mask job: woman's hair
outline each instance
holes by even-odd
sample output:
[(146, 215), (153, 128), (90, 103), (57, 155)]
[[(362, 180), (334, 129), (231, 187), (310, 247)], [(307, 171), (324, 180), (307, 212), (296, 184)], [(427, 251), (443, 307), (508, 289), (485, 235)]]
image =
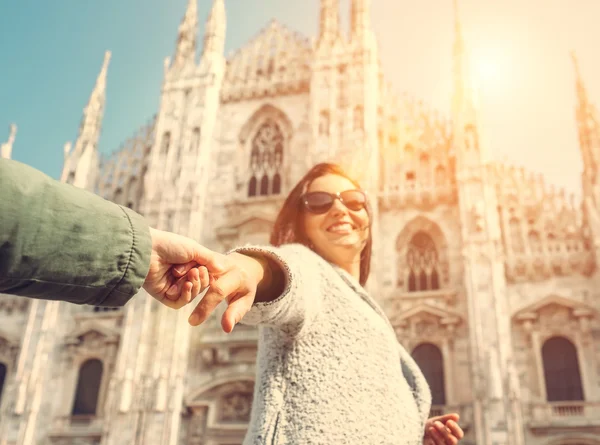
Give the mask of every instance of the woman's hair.
[[(279, 246), (284, 244), (297, 243), (310, 247), (311, 244), (305, 231), (303, 213), (305, 211), (301, 201), (301, 197), (308, 189), (311, 183), (318, 178), (330, 174), (338, 175), (347, 179), (352, 182), (357, 189), (360, 189), (360, 185), (346, 174), (339, 165), (329, 163), (320, 163), (311, 168), (309, 172), (301, 179), (291, 191), (287, 197), (277, 217), (271, 234), (270, 243), (274, 246)], [(370, 229), (367, 240), (367, 242), (360, 255), (360, 275), (359, 280), (360, 284), (364, 286), (367, 281), (369, 275), (372, 249), (372, 234)], [(371, 221), (371, 209), (367, 199), (366, 211), (369, 219), (369, 228), (372, 226)]]

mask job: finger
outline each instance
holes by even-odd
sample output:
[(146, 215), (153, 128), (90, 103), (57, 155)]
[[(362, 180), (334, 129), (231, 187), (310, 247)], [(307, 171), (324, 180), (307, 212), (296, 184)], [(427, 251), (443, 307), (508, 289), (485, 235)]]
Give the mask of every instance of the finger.
[(442, 435), (437, 431), (435, 427), (431, 427), (429, 430), (429, 435), (432, 440), (435, 444), (436, 445), (445, 445), (445, 441)]
[(450, 431), (444, 424), (439, 421), (435, 421), (437, 422), (434, 422), (434, 426), (443, 438), (444, 442), (442, 443), (449, 445), (456, 445), (457, 441), (457, 439), (452, 435)]
[(225, 273), (227, 269), (227, 261), (226, 256), (213, 251), (203, 246), (196, 244), (191, 258), (200, 265), (205, 266), (212, 274), (219, 275)]
[(170, 300), (175, 301), (179, 299), (181, 295), (182, 290), (185, 283), (189, 281), (186, 275), (172, 282), (167, 291), (164, 295)]
[(460, 426), (454, 421), (453, 420), (449, 420), (446, 424), (446, 426), (456, 438), (461, 439), (464, 437), (464, 432)]
[(180, 296), (176, 299), (170, 299), (164, 296), (159, 300), (162, 304), (170, 308), (175, 309), (179, 309), (186, 305), (189, 301), (187, 299), (191, 299), (191, 295), (192, 283), (189, 281), (184, 281), (181, 287)]
[(251, 308), (256, 294), (249, 292), (230, 301), (228, 307), (223, 315), (221, 322), (221, 325), (225, 333), (231, 333), (233, 329), (242, 319)]
[(229, 297), (232, 297), (239, 293), (247, 291), (243, 285), (240, 273), (238, 269), (233, 269), (220, 277), (212, 283), (209, 290), (196, 307), (190, 316), (188, 321), (192, 326), (196, 326), (204, 322), (208, 317), (221, 302)]
[(187, 274), (190, 270), (198, 265), (195, 261), (190, 261), (189, 263), (183, 264), (174, 265), (171, 270), (172, 270), (172, 274), (177, 278), (183, 277), (183, 276)]
[(190, 270), (187, 275), (187, 279), (192, 283), (192, 287), (191, 292), (187, 301), (188, 303), (197, 296), (200, 290), (200, 286), (201, 286), (199, 272), (197, 267)]
[(207, 268), (201, 265), (198, 269), (201, 286), (201, 291), (202, 291), (208, 287), (210, 283), (210, 277)]

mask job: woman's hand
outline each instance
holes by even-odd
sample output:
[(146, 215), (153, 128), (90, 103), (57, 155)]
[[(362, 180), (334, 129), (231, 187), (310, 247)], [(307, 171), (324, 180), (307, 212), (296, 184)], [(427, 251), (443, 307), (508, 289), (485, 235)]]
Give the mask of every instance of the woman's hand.
[(223, 329), (226, 333), (230, 333), (236, 324), (240, 322), (244, 316), (251, 308), (255, 299), (258, 286), (265, 277), (265, 271), (268, 267), (265, 261), (237, 253), (232, 253), (225, 256), (221, 255), (218, 261), (221, 267), (221, 272), (213, 273), (208, 267), (210, 274), (210, 285), (208, 291), (189, 317), (189, 322), (193, 327), (203, 323), (223, 300), (227, 300), (228, 306), (222, 318), (221, 323)]
[(425, 425), (425, 433), (423, 443), (423, 445), (455, 445), (464, 437), (464, 433), (461, 427), (458, 425), (459, 415), (455, 413), (429, 418)]

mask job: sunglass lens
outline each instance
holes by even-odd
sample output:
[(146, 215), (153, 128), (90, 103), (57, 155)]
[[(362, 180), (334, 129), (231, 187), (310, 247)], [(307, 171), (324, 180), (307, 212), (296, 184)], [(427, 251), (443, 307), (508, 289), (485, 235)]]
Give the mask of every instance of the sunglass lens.
[(330, 209), (333, 202), (332, 196), (326, 193), (318, 192), (314, 192), (306, 194), (304, 201), (306, 208), (310, 211), (317, 214), (326, 212)]
[(353, 211), (358, 211), (363, 209), (365, 205), (366, 201), (365, 195), (361, 192), (357, 190), (352, 190), (341, 193), (341, 197), (347, 208)]

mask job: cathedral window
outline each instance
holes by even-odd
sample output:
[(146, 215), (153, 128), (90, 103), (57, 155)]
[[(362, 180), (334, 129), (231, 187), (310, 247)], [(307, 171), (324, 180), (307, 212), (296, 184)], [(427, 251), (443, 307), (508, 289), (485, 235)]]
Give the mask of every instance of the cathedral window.
[(0, 362), (0, 405), (2, 400), (2, 395), (7, 375), (7, 366), (3, 363)]
[(513, 252), (519, 254), (524, 252), (524, 246), (521, 234), (521, 228), (519, 220), (515, 218), (511, 218), (509, 222), (509, 227), (511, 243), (512, 248)]
[(435, 174), (435, 184), (437, 187), (441, 187), (445, 185), (446, 183), (446, 172), (443, 166), (439, 165), (436, 167)]
[(359, 105), (354, 108), (353, 115), (353, 127), (355, 131), (362, 130), (364, 129), (364, 111), (362, 106)]
[(569, 340), (563, 337), (552, 337), (546, 341), (542, 347), (542, 356), (547, 398), (548, 402), (565, 401), (583, 401), (584, 397), (577, 353), (575, 345)]
[(103, 365), (101, 361), (97, 359), (90, 359), (83, 363), (79, 370), (79, 375), (72, 412), (73, 416), (82, 415), (96, 415), (98, 406), (98, 402), (103, 371)]
[(171, 133), (167, 131), (167, 132), (164, 133), (161, 144), (160, 154), (162, 155), (166, 155), (168, 154), (171, 142)]
[[(273, 119), (268, 119), (258, 130), (252, 141), (250, 157), (250, 175), (248, 189), (248, 196), (261, 196), (276, 195), (281, 193), (281, 171), (283, 164), (283, 155), (284, 136), (278, 124)], [(260, 180), (260, 189), (257, 191), (259, 178)]]
[(539, 234), (535, 231), (530, 231), (528, 235), (528, 238), (530, 246), (532, 253), (537, 254), (542, 252), (542, 246)]
[(319, 135), (324, 136), (328, 136), (330, 132), (330, 119), (329, 112), (325, 110), (324, 110), (320, 112), (319, 119)]
[(437, 406), (442, 406), (446, 404), (443, 355), (438, 347), (429, 343), (423, 343), (416, 347), (412, 353), (412, 357), (419, 366), (423, 373), (426, 380), (430, 387), (432, 396), (432, 405)]
[(415, 172), (411, 171), (407, 172), (406, 173), (406, 183), (407, 189), (412, 190), (414, 190), (416, 185), (416, 179)]
[(257, 180), (255, 176), (254, 176), (250, 178), (249, 184), (248, 195), (249, 197), (253, 197), (257, 195)]
[(199, 148), (201, 131), (200, 133), (200, 127), (195, 127), (192, 132), (191, 143), (190, 141), (189, 152), (192, 153), (197, 152)]
[(419, 232), (414, 235), (409, 244), (407, 255), (407, 264), (409, 269), (408, 280), (408, 291), (412, 292), (434, 290), (440, 289), (440, 280), (438, 258), (438, 254), (434, 243), (430, 236), (423, 232)]

